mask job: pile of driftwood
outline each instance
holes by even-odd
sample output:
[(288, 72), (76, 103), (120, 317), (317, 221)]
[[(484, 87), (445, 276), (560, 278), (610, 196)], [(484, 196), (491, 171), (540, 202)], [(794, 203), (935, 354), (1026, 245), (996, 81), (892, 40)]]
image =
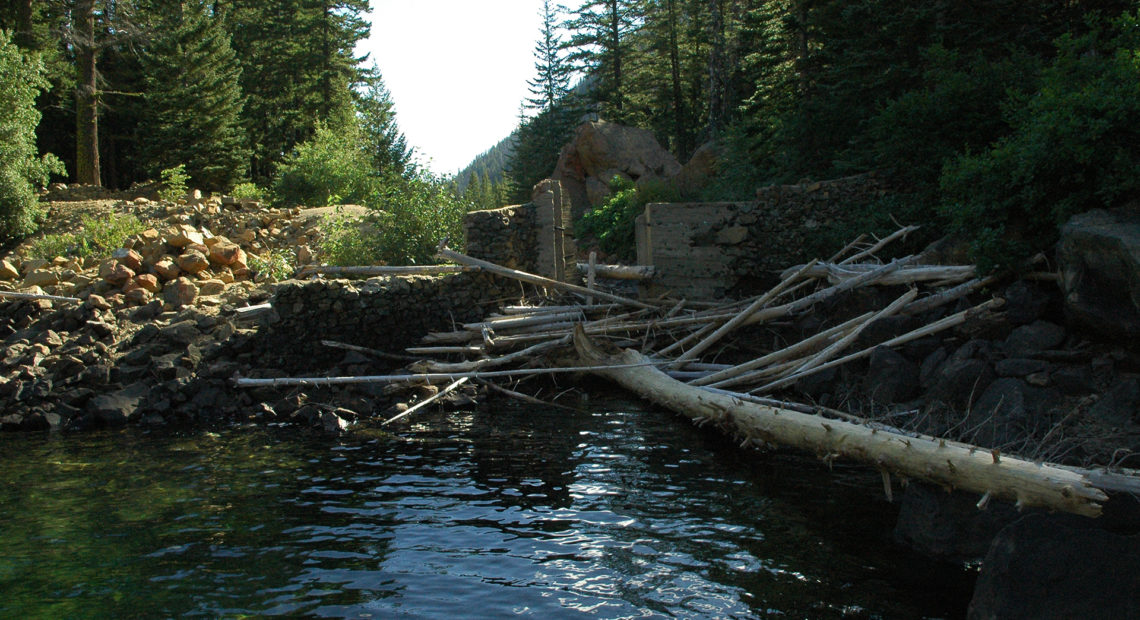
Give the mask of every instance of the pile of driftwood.
[[(542, 302), (502, 307), (499, 312), (450, 332), (429, 334), (406, 354), (422, 358), (401, 374), (351, 377), (236, 380), (240, 386), (418, 382), (447, 383), (437, 397), (472, 379), (522, 399), (535, 399), (492, 382), (496, 379), (569, 372), (592, 372), (608, 378), (643, 397), (691, 418), (696, 424), (714, 423), (741, 439), (742, 445), (784, 445), (812, 451), (828, 461), (848, 456), (881, 470), (886, 494), (891, 495), (891, 474), (978, 493), (980, 509), (993, 498), (1091, 516), (1099, 515), (1106, 490), (1140, 491), (1140, 481), (1133, 476), (1065, 467), (1018, 459), (992, 450), (906, 432), (838, 411), (770, 399), (766, 395), (812, 374), (870, 355), (872, 348), (853, 349), (861, 333), (874, 322), (893, 315), (917, 315), (961, 299), (994, 281), (977, 275), (971, 266), (924, 265), (916, 255), (881, 263), (873, 255), (915, 229), (908, 227), (873, 243), (853, 242), (834, 256), (787, 269), (773, 288), (751, 299), (722, 303), (696, 302), (666, 298), (634, 299), (589, 286), (560, 282), (490, 263), (441, 247), (438, 255), (455, 263), (448, 269), (480, 270), (540, 287)], [(906, 285), (906, 291), (886, 305), (745, 362), (731, 365), (710, 363), (727, 336), (742, 327), (790, 319), (850, 290), (877, 285)], [(1000, 305), (1000, 300), (989, 300), (875, 345), (893, 347), (958, 326)], [(598, 274), (640, 279), (652, 277), (652, 269), (596, 266), (593, 260), (583, 268), (591, 285)], [(578, 353), (575, 363), (552, 355), (572, 347)], [(388, 423), (427, 404), (426, 400)]]

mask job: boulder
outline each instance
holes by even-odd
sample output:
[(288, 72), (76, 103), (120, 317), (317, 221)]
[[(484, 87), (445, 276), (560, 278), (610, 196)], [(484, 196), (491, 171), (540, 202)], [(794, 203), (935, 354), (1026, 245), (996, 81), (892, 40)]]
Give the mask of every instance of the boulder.
[(137, 274), (133, 280), (137, 287), (141, 288), (151, 293), (156, 293), (160, 291), (162, 287), (156, 275), (152, 274)]
[(985, 556), (995, 535), (1004, 527), (1021, 515), (1011, 503), (996, 501), (990, 502), (986, 510), (979, 510), (977, 506), (978, 498), (964, 493), (951, 493), (931, 485), (912, 481), (906, 488), (902, 498), (894, 533), (896, 540), (922, 553), (942, 560), (961, 563), (976, 562)]
[(121, 287), (129, 281), (135, 276), (135, 272), (118, 261), (114, 259), (109, 259), (101, 264), (99, 268), (99, 276), (108, 283), (116, 287)]
[(709, 142), (702, 145), (693, 153), (688, 162), (684, 164), (674, 180), (677, 189), (682, 195), (691, 196), (696, 195), (716, 177), (721, 153), (721, 145), (716, 142)]
[(141, 254), (132, 249), (120, 248), (112, 252), (112, 258), (136, 273), (142, 270), (143, 258)]
[(226, 284), (223, 280), (217, 279), (200, 280), (197, 284), (199, 288), (199, 294), (203, 296), (209, 296), (221, 294), (226, 289)]
[(138, 416), (139, 409), (151, 387), (146, 383), (141, 381), (132, 384), (122, 389), (93, 397), (89, 403), (88, 408), (94, 415), (96, 420), (104, 425), (113, 427), (122, 426)]
[(1140, 535), (1123, 535), (1103, 530), (1071, 526), (1061, 518), (1040, 514), (1030, 514), (1001, 530), (995, 538), (982, 564), (968, 612), (969, 618), (1140, 618)]
[(49, 269), (41, 269), (30, 271), (24, 278), (20, 285), (21, 288), (30, 288), (36, 286), (40, 287), (47, 286), (51, 286), (59, 283), (59, 274)]
[(6, 260), (0, 260), (0, 280), (9, 281), (9, 282), (17, 280), (20, 276), (20, 273), (12, 263), (5, 259)]
[(659, 144), (651, 131), (603, 121), (592, 121), (580, 126), (571, 142), (563, 148), (552, 177), (562, 183), (571, 199), (573, 216), (575, 220), (591, 208), (599, 205), (590, 203), (587, 193), (587, 181), (592, 178), (595, 186), (599, 183), (606, 186), (614, 174), (622, 174), (636, 182), (657, 179), (669, 179), (680, 172), (681, 166), (673, 156)]
[(210, 265), (208, 258), (202, 252), (195, 250), (189, 250), (177, 258), (177, 266), (182, 271), (191, 274), (196, 274), (207, 269)]
[(176, 307), (187, 306), (193, 304), (198, 295), (198, 289), (194, 282), (185, 277), (179, 277), (166, 285), (163, 290), (164, 300)]
[(163, 280), (168, 281), (177, 278), (182, 272), (176, 263), (174, 257), (165, 256), (153, 264), (154, 272)]
[(1005, 349), (1010, 356), (1028, 356), (1037, 352), (1054, 349), (1062, 344), (1066, 335), (1064, 328), (1058, 325), (1045, 321), (1039, 320), (1027, 325), (1023, 325), (1013, 330), (1005, 341)]
[(919, 367), (899, 353), (887, 347), (879, 346), (872, 351), (864, 381), (864, 390), (872, 400), (886, 404), (891, 404), (905, 402), (914, 398), (920, 390)]
[(1135, 339), (1140, 333), (1140, 204), (1113, 210), (1095, 210), (1073, 216), (1062, 228), (1057, 251), (1065, 309), (1070, 320), (1082, 327), (1113, 338)]
[(178, 224), (175, 228), (168, 236), (167, 243), (174, 247), (180, 248), (185, 247), (191, 244), (204, 244), (205, 238), (203, 234), (197, 229), (187, 224)]
[(237, 244), (224, 240), (210, 245), (209, 261), (214, 264), (226, 266), (234, 264), (242, 255), (242, 250)]

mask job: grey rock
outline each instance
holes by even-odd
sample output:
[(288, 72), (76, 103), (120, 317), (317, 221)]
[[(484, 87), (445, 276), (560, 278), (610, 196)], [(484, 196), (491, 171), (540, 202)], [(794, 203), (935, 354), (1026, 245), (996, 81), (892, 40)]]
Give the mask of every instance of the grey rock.
[(123, 426), (137, 417), (141, 406), (151, 386), (144, 382), (139, 381), (117, 391), (93, 397), (88, 404), (88, 408), (98, 422), (108, 426)]
[(1105, 423), (1117, 426), (1123, 426), (1135, 423), (1140, 415), (1140, 379), (1133, 377), (1126, 377), (1116, 382), (1090, 410), (1090, 414), (1095, 418)]
[(983, 562), (968, 612), (968, 618), (1034, 618), (1038, 619), (1085, 618), (1140, 618), (1140, 535), (1121, 535), (1102, 530), (1073, 527), (1059, 519), (1042, 514), (1031, 514), (1007, 526), (995, 538)]
[(1012, 504), (996, 501), (991, 502), (985, 511), (977, 509), (977, 498), (963, 493), (948, 493), (943, 489), (912, 481), (904, 491), (894, 532), (896, 540), (922, 553), (943, 560), (962, 563), (977, 561), (985, 556), (995, 535), (1004, 527), (1020, 516)]
[(1052, 383), (1064, 394), (1074, 396), (1084, 395), (1096, 391), (1096, 383), (1091, 368), (1084, 366), (1068, 366), (1055, 369), (1050, 375)]
[(1066, 314), (1075, 323), (1085, 328), (1113, 338), (1134, 338), (1140, 335), (1140, 307), (1136, 302), (1140, 297), (1140, 207), (1134, 205), (1130, 208), (1113, 210), (1094, 210), (1074, 216), (1062, 228), (1057, 251)]
[(995, 363), (995, 371), (999, 377), (1024, 377), (1031, 374), (1043, 372), (1047, 367), (1047, 363), (1041, 360), (1030, 359), (1026, 358), (1009, 358)]
[(920, 388), (919, 375), (919, 368), (899, 353), (887, 347), (880, 346), (874, 349), (870, 357), (867, 373), (864, 380), (864, 392), (874, 401), (886, 404), (893, 404), (912, 400), (918, 393)]
[(1024, 357), (1036, 352), (1057, 348), (1064, 341), (1066, 333), (1063, 327), (1046, 321), (1038, 321), (1016, 328), (1005, 341), (1005, 348), (1010, 357)]

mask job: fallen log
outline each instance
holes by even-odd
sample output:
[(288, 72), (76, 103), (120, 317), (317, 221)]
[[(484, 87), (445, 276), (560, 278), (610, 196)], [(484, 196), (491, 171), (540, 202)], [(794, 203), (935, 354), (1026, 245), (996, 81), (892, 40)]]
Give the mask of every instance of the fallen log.
[(631, 299), (596, 290), (592, 290), (581, 286), (550, 279), (545, 277), (505, 267), (486, 261), (462, 254), (441, 246), (438, 250), (438, 255), (458, 263), (482, 268), (486, 271), (502, 276), (543, 287), (571, 292), (585, 296), (595, 296), (599, 298), (640, 308), (655, 309), (655, 306)]
[[(602, 278), (626, 280), (644, 281), (652, 279), (655, 274), (655, 267), (651, 265), (628, 265), (606, 264), (595, 264), (593, 267), (595, 275)], [(590, 264), (578, 262), (576, 266), (579, 273), (588, 275), (591, 268)]]
[(584, 366), (592, 366), (594, 373), (612, 380), (642, 397), (701, 423), (712, 421), (745, 438), (745, 444), (758, 440), (772, 444), (790, 446), (818, 454), (829, 462), (838, 457), (846, 457), (862, 461), (882, 471), (1017, 503), (1019, 508), (1038, 507), (1094, 517), (1101, 514), (1101, 503), (1108, 499), (1104, 492), (1094, 487), (1088, 476), (1046, 464), (1038, 464), (980, 448), (962, 446), (936, 439), (902, 436), (861, 425), (749, 402), (732, 396), (691, 386), (672, 379), (651, 365), (644, 356), (632, 349), (609, 354), (596, 345), (579, 328), (573, 341)]
[(84, 301), (78, 298), (62, 296), (57, 296), (45, 294), (25, 293), (10, 291), (0, 291), (0, 298), (20, 299), (29, 300), (43, 300), (69, 302), (79, 302)]
[(296, 279), (315, 274), (344, 275), (435, 275), (464, 272), (479, 271), (478, 267), (459, 265), (416, 265), (394, 266), (342, 266), (320, 265), (309, 265), (300, 268), (295, 275)]

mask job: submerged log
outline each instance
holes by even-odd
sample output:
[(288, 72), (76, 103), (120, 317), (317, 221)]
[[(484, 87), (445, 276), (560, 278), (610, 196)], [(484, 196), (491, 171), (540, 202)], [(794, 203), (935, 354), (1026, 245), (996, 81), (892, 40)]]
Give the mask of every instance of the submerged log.
[(652, 365), (646, 357), (632, 349), (608, 354), (595, 344), (580, 329), (575, 332), (575, 346), (585, 366), (594, 366), (593, 372), (610, 379), (648, 400), (682, 414), (698, 422), (714, 421), (749, 440), (789, 446), (816, 453), (829, 461), (839, 457), (848, 457), (864, 462), (883, 471), (1017, 503), (1018, 507), (1039, 507), (1093, 517), (1099, 516), (1107, 494), (1093, 486), (1088, 477), (1068, 470), (1001, 455), (997, 452), (925, 437), (903, 436), (865, 426), (750, 402), (733, 396), (688, 385), (670, 378)]

